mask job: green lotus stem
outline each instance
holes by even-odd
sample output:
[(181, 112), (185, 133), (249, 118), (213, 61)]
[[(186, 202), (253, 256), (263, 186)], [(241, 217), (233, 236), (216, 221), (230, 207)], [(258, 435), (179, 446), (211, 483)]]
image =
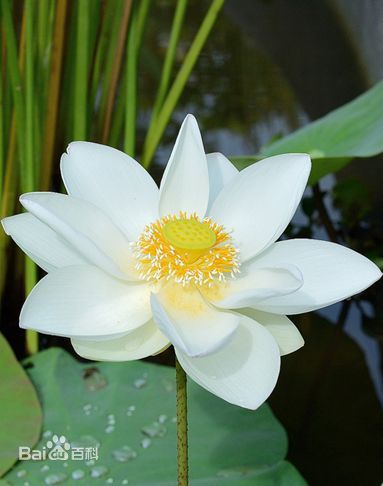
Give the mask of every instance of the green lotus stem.
[(224, 3), (224, 0), (213, 0), (196, 36), (188, 52), (172, 86), (166, 98), (150, 133), (147, 133), (142, 160), (142, 164), (145, 168), (149, 168), (155, 151), (159, 143), (170, 118), (181, 95), (192, 70), (207, 39), (216, 20), (218, 14)]
[(88, 53), (89, 13), (89, 4), (88, 0), (78, 0), (77, 7), (77, 27), (76, 48), (75, 81), (74, 104), (74, 138), (77, 140), (85, 140), (87, 132), (87, 100), (88, 68)]
[(178, 474), (178, 486), (188, 486), (188, 436), (187, 413), (187, 379), (186, 374), (176, 358), (176, 386), (177, 408), (177, 452)]

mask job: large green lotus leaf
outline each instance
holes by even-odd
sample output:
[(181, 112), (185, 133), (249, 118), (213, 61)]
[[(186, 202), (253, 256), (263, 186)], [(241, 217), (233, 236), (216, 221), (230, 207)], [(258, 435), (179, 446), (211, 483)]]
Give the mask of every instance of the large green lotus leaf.
[[(175, 369), (144, 362), (81, 364), (61, 349), (51, 349), (30, 358), (28, 372), (39, 391), (45, 412), (44, 433), (36, 448), (41, 450), (54, 435), (65, 435), (72, 447), (99, 445), (99, 459), (94, 463), (80, 460), (20, 461), (5, 478), (11, 483), (21, 477), (32, 485), (61, 481), (71, 484), (88, 484), (99, 475), (103, 483), (155, 486), (176, 485)], [(189, 400), (190, 472), (192, 485), (302, 485), (306, 484), (295, 468), (285, 461), (287, 441), (285, 432), (266, 405), (254, 412), (230, 405), (190, 382), (188, 386)]]
[(313, 160), (313, 167), (309, 183), (315, 183), (322, 177), (331, 172), (336, 172), (346, 165), (352, 158), (373, 156), (383, 152), (383, 80), (372, 88), (352, 101), (333, 111), (321, 118), (305, 126), (291, 134), (268, 145), (257, 156), (251, 157), (242, 156), (230, 158), (240, 169), (262, 158), (284, 153), (301, 152), (310, 154)]
[(22, 367), (16, 358), (12, 350), (3, 335), (0, 332), (0, 476), (4, 474), (17, 460), (18, 456), (18, 449), (20, 445), (33, 446), (37, 441), (41, 432), (42, 422), (42, 411), (33, 385)]

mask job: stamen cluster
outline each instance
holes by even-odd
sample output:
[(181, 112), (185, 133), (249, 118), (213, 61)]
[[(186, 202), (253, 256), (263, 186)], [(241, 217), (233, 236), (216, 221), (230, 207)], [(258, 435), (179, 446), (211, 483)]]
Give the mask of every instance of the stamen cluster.
[[(195, 214), (188, 216), (183, 211), (176, 215), (172, 215), (161, 218), (146, 226), (138, 241), (132, 244), (134, 254), (137, 260), (136, 268), (140, 273), (141, 278), (150, 282), (158, 282), (162, 280), (171, 280), (184, 286), (191, 283), (201, 286), (211, 287), (218, 282), (224, 282), (228, 276), (233, 277), (239, 272), (239, 265), (238, 250), (233, 244), (231, 236), (225, 229), (208, 218), (201, 219)], [(208, 224), (216, 236), (215, 244), (209, 248), (198, 253), (175, 247), (164, 237), (163, 226), (170, 221), (183, 220), (192, 220)]]

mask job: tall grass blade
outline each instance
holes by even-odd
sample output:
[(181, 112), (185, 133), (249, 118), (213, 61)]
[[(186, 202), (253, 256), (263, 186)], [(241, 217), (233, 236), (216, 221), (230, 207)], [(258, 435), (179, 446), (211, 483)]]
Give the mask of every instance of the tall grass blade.
[(224, 0), (213, 0), (196, 36), (173, 83), (169, 92), (157, 117), (150, 133), (148, 133), (145, 141), (144, 150), (141, 162), (145, 168), (149, 168), (155, 151), (159, 143), (172, 114), (181, 95), (192, 70), (216, 20), (218, 14), (223, 6)]
[(123, 57), (131, 10), (132, 4), (132, 0), (125, 0), (117, 42), (114, 57), (114, 61), (109, 88), (107, 94), (106, 111), (103, 124), (102, 137), (101, 139), (103, 143), (107, 143), (109, 135), (113, 109), (118, 83)]
[(89, 56), (88, 47), (89, 25), (89, 0), (77, 0), (77, 21), (76, 44), (76, 52), (75, 71), (74, 75), (75, 79), (74, 96), (74, 121), (73, 136), (75, 140), (86, 140), (87, 136), (87, 112), (88, 72)]
[(161, 75), (160, 82), (153, 109), (151, 121), (153, 125), (162, 106), (168, 90), (172, 71), (176, 54), (176, 50), (178, 45), (187, 5), (187, 0), (179, 0), (177, 4), (170, 36), (162, 71)]
[(57, 0), (55, 16), (53, 36), (52, 55), (50, 67), (49, 83), (48, 88), (48, 100), (46, 110), (44, 128), (44, 138), (43, 143), (44, 149), (42, 152), (42, 163), (40, 179), (40, 189), (44, 191), (49, 190), (51, 179), (55, 139), (56, 133), (58, 114), (59, 93), (61, 82), (62, 64), (64, 45), (65, 26), (68, 3), (68, 0)]
[[(25, 121), (23, 87), (18, 61), (16, 37), (12, 17), (12, 10), (10, 0), (2, 0), (0, 3), (7, 50), (7, 64), (16, 114), (16, 122), (18, 143), (18, 147), (21, 163), (22, 165), (24, 161), (24, 151)], [(22, 182), (25, 181), (26, 174), (22, 166)]]
[(136, 125), (137, 89), (137, 56), (136, 39), (137, 17), (137, 8), (135, 8), (133, 12), (128, 38), (127, 51), (126, 50), (127, 57), (126, 61), (127, 65), (126, 86), (125, 111), (125, 123), (124, 146), (124, 151), (129, 155), (134, 156), (135, 148)]
[[(34, 75), (34, 52), (33, 48), (34, 24), (34, 0), (25, 0), (26, 22), (26, 42), (25, 97), (25, 161), (24, 168), (25, 174), (22, 192), (30, 192), (35, 189), (34, 172)], [(25, 290), (27, 295), (37, 283), (37, 273), (35, 263), (25, 255)], [(26, 343), (28, 354), (35, 354), (38, 350), (38, 335), (35, 331), (26, 330)]]

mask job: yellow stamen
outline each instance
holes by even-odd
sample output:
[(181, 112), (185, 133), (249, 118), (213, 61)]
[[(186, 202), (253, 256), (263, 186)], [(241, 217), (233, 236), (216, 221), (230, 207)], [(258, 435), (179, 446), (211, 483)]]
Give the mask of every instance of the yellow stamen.
[(227, 276), (234, 276), (239, 270), (238, 251), (234, 246), (229, 233), (225, 231), (223, 227), (206, 218), (201, 221), (195, 213), (189, 216), (182, 212), (180, 214), (164, 217), (147, 226), (137, 242), (133, 244), (137, 262), (136, 266), (142, 278), (153, 283), (164, 279), (168, 281), (171, 280), (184, 286), (192, 283), (202, 286), (212, 287), (215, 283), (224, 281)]

